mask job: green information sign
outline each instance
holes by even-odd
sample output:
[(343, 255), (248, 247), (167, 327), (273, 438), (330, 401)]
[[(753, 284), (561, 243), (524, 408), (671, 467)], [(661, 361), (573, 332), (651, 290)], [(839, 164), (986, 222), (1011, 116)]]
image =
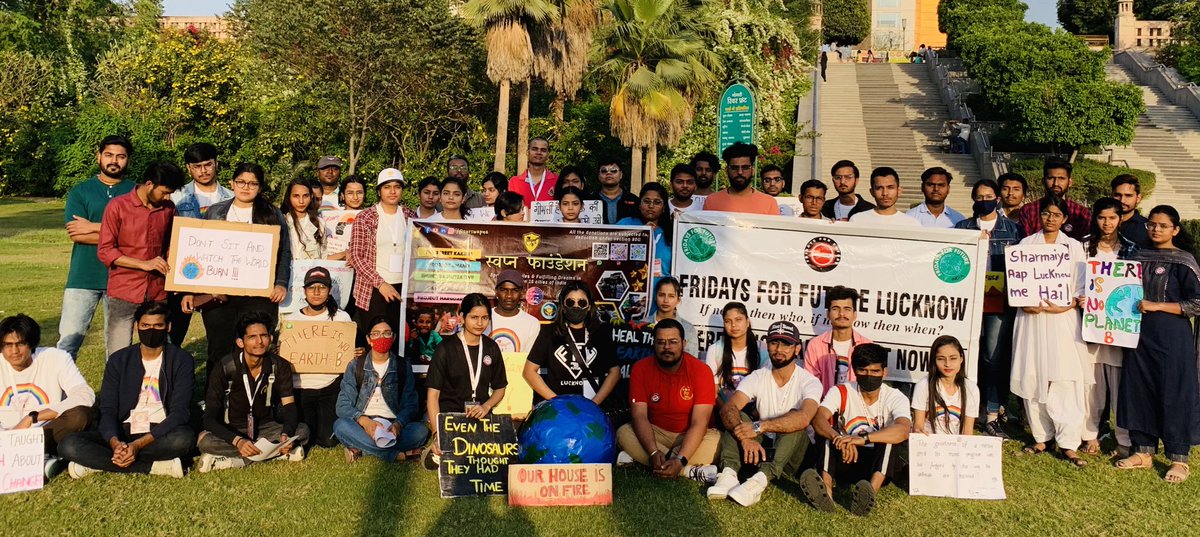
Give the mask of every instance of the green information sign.
[(736, 142), (754, 143), (755, 108), (754, 96), (750, 88), (741, 83), (735, 83), (728, 87), (722, 95), (718, 108), (718, 120), (719, 128), (717, 148), (717, 155), (721, 154), (724, 149)]

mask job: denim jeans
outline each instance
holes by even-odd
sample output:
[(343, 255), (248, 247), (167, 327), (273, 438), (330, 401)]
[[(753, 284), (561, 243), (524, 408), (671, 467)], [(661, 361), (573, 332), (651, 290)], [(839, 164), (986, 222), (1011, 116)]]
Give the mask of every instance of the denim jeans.
[(405, 425), (401, 430), (394, 445), (389, 448), (378, 448), (374, 441), (359, 424), (352, 420), (339, 417), (334, 424), (334, 433), (344, 446), (358, 450), (386, 461), (394, 461), (399, 453), (423, 447), (430, 435), (429, 429), (420, 422), (411, 422)]
[(109, 296), (105, 298), (106, 306), (106, 359), (117, 351), (132, 345), (135, 323), (134, 314), (140, 305)]
[(1000, 314), (988, 314), (983, 316), (980, 353), (979, 388), (983, 398), (986, 402), (986, 412), (990, 414), (998, 412), (1003, 403), (1007, 402), (1009, 390), (1014, 313), (1010, 311)]
[[(139, 451), (133, 464), (125, 468), (121, 468), (112, 463), (113, 451), (109, 444), (98, 431), (88, 431), (73, 434), (64, 439), (59, 445), (58, 450), (61, 457), (85, 467), (106, 472), (121, 473), (136, 473), (149, 474), (153, 462), (188, 457), (196, 441), (195, 433), (187, 427), (179, 427)], [(129, 435), (121, 434), (121, 441), (130, 442), (142, 435)]]
[[(57, 348), (66, 352), (75, 360), (94, 317), (97, 306), (105, 296), (105, 290), (66, 288), (64, 292), (59, 327), (60, 338), (56, 344)], [(105, 301), (104, 316), (108, 318), (107, 303)]]

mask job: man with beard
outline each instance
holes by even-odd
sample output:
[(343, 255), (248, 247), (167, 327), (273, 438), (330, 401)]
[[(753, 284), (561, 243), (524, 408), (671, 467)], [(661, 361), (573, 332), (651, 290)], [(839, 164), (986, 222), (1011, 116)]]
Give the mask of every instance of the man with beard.
[(855, 347), (872, 342), (871, 340), (855, 331), (853, 327), (857, 317), (859, 294), (855, 290), (839, 285), (826, 290), (824, 306), (832, 329), (810, 340), (804, 352), (804, 368), (821, 382), (823, 391), (827, 391), (834, 386), (854, 379), (854, 373), (850, 366), (850, 358)]
[(875, 206), (863, 199), (861, 195), (857, 195), (855, 191), (860, 174), (859, 170), (853, 162), (848, 160), (843, 160), (834, 164), (831, 169), (832, 183), (838, 196), (825, 202), (821, 213), (827, 218), (838, 221), (846, 221), (856, 214), (871, 210)]
[(66, 230), (73, 244), (69, 271), (64, 293), (59, 328), (60, 338), (55, 346), (68, 353), (75, 359), (88, 331), (98, 303), (105, 297), (108, 281), (108, 269), (96, 258), (102, 217), (107, 206), (113, 198), (129, 193), (134, 187), (133, 182), (123, 181), (133, 149), (129, 141), (121, 136), (108, 136), (99, 143), (96, 156), (100, 170), (98, 174), (74, 186), (68, 194), (64, 214)]
[(722, 151), (722, 157), (726, 163), (726, 174), (729, 181), (729, 187), (706, 198), (703, 210), (748, 213), (779, 216), (779, 207), (774, 198), (751, 187), (758, 150), (755, 145), (736, 142)]
[(170, 270), (166, 260), (172, 220), (175, 214), (175, 207), (169, 196), (184, 185), (183, 172), (176, 166), (168, 162), (158, 162), (150, 166), (143, 174), (142, 182), (131, 192), (114, 199), (105, 210), (101, 225), (97, 257), (109, 270), (106, 304), (106, 357), (130, 345), (134, 329), (134, 313), (143, 302), (160, 302), (166, 300), (165, 275)]
[(556, 201), (555, 195), (558, 176), (547, 168), (549, 145), (547, 139), (538, 137), (530, 140), (527, 153), (528, 163), (527, 169), (519, 175), (513, 176), (509, 181), (509, 190), (522, 196), (526, 210), (530, 209), (532, 202), (537, 201)]
[(1141, 202), (1140, 185), (1138, 177), (1127, 174), (1122, 174), (1114, 178), (1111, 183), (1112, 197), (1118, 200), (1121, 205), (1118, 231), (1120, 235), (1132, 241), (1140, 248), (1152, 248), (1146, 227), (1147, 219), (1137, 211), (1137, 205)]
[(776, 165), (770, 164), (763, 167), (760, 171), (760, 178), (763, 192), (777, 200), (780, 216), (795, 217), (803, 208), (799, 199), (790, 195), (790, 180), (784, 178), (784, 170)]
[(920, 227), (921, 223), (914, 218), (897, 210), (895, 206), (902, 192), (897, 172), (892, 168), (888, 167), (880, 167), (872, 171), (870, 180), (871, 192), (875, 200), (875, 205), (873, 209), (855, 214), (851, 217), (850, 222), (878, 225)]
[[(1043, 178), (1046, 195), (1053, 194), (1063, 198), (1066, 202), (1068, 209), (1065, 222), (1061, 225), (1061, 231), (1078, 241), (1083, 241), (1090, 231), (1090, 211), (1087, 206), (1066, 198), (1066, 194), (1070, 187), (1072, 182), (1071, 176), (1073, 167), (1070, 163), (1060, 159), (1052, 158), (1046, 160), (1043, 167)], [(1042, 220), (1040, 216), (1040, 203), (1028, 203), (1020, 211), (1017, 219), (1027, 236), (1034, 234), (1042, 229)]]
[[(233, 198), (235, 193), (218, 183), (217, 177), (220, 166), (216, 147), (208, 143), (196, 143), (188, 147), (183, 153), (186, 169), (193, 180), (171, 195), (171, 199), (176, 208), (176, 216), (201, 219), (211, 205)], [(185, 293), (169, 293), (168, 301), (171, 311), (169, 322), (171, 326), (170, 341), (177, 344), (182, 345), (189, 330), (192, 313), (183, 313), (181, 305)]]
[[(451, 155), (447, 161), (447, 177), (455, 177), (461, 179), (469, 184), (469, 164), (466, 158), (460, 155)], [(486, 205), (482, 196), (479, 192), (473, 190), (468, 186), (463, 198), (462, 207), (468, 209), (475, 209), (480, 208)], [(440, 203), (437, 210), (441, 211)]]
[(340, 158), (335, 156), (323, 156), (318, 160), (317, 169), (317, 177), (322, 189), (322, 193), (320, 205), (320, 210), (335, 210), (340, 207), (339, 196), (339, 188), (341, 177), (341, 170), (342, 162)]
[[(771, 325), (765, 338), (772, 368), (759, 368), (742, 380), (733, 396), (722, 406), (720, 418), (725, 430), (721, 439), (721, 461), (723, 468), (714, 485), (707, 490), (708, 499), (731, 499), (745, 507), (758, 502), (770, 481), (785, 476), (796, 475), (810, 443), (806, 430), (817, 411), (823, 393), (820, 381), (795, 363), (801, 347), (798, 329), (792, 322), (778, 321)], [(744, 464), (756, 466), (758, 470), (753, 476), (739, 483), (739, 472)], [(753, 421), (743, 410), (750, 403), (755, 403), (760, 420)]]
[(720, 162), (716, 155), (706, 151), (702, 151), (694, 155), (689, 163), (696, 172), (695, 180), (696, 184), (695, 195), (700, 198), (699, 201), (714, 193), (715, 180), (716, 174), (721, 169)]
[(670, 181), (672, 196), (667, 205), (674, 215), (686, 212), (701, 210), (706, 196), (695, 195), (697, 188), (697, 171), (689, 164), (677, 164), (672, 169), (670, 175)]
[(654, 356), (642, 359), (633, 365), (629, 381), (630, 402), (632, 422), (619, 428), (617, 432), (617, 442), (621, 451), (617, 458), (617, 465), (627, 466), (635, 462), (649, 467), (657, 478), (671, 479), (683, 476), (710, 483), (715, 477), (715, 470), (712, 466), (719, 443), (719, 432), (708, 428), (716, 396), (712, 370), (702, 361), (684, 352), (686, 344), (682, 325), (674, 319), (662, 319), (654, 327)]

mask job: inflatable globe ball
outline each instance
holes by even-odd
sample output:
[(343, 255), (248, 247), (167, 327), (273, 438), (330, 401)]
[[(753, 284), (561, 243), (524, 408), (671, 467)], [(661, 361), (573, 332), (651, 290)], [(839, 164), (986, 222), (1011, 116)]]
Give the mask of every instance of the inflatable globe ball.
[(600, 408), (588, 398), (577, 395), (562, 395), (540, 403), (534, 407), (521, 427), (518, 435), (519, 445), (518, 459), (525, 464), (600, 463), (611, 463), (615, 457), (615, 438), (613, 428), (608, 418)]

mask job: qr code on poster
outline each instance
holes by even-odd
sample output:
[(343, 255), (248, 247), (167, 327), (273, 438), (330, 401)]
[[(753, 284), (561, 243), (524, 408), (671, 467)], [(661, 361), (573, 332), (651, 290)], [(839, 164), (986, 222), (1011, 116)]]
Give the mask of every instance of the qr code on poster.
[(628, 260), (628, 243), (610, 243), (609, 254), (609, 259), (615, 261), (623, 261)]
[(591, 258), (595, 260), (609, 260), (609, 243), (592, 243), (592, 249)]
[(647, 245), (643, 244), (631, 244), (629, 255), (631, 261), (646, 261), (647, 257)]

